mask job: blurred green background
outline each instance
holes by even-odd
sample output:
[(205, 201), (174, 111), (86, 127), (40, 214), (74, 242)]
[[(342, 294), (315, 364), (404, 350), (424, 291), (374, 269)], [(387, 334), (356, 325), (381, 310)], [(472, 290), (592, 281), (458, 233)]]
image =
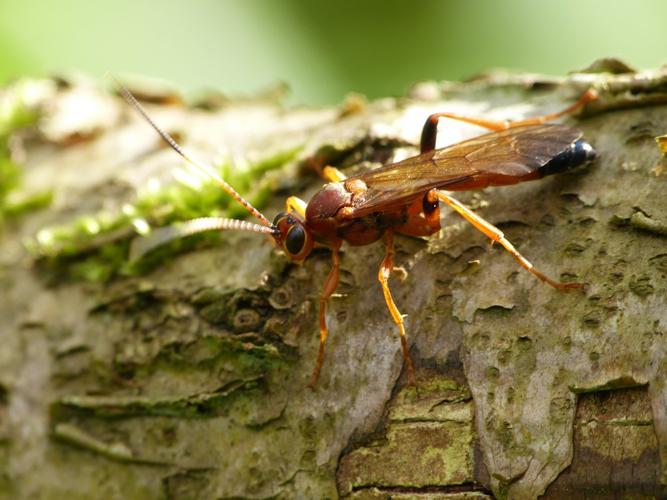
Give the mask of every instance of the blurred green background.
[(415, 81), (427, 79), (462, 79), (496, 66), (558, 75), (587, 65), (600, 56), (616, 56), (641, 69), (665, 64), (667, 3), (661, 0), (572, 0), (550, 1), (522, 0), (495, 1), (477, 0), (448, 1), (422, 0), (193, 0), (189, 1), (0, 0), (0, 83), (21, 75), (43, 75), (56, 70), (80, 70), (101, 79), (107, 71), (164, 78), (187, 90), (216, 87), (230, 93), (250, 94), (283, 80), (291, 86), (291, 103), (312, 105), (338, 103), (348, 91), (357, 91), (372, 97), (401, 94)]

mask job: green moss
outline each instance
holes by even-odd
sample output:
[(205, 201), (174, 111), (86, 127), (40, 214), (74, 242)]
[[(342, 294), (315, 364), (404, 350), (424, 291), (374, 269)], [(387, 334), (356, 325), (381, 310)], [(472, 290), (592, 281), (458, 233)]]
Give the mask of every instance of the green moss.
[(39, 82), (22, 81), (7, 89), (4, 92), (0, 97), (0, 138), (6, 140), (12, 133), (18, 129), (29, 126), (35, 123), (39, 117), (39, 111), (29, 104), (29, 94), (33, 93), (31, 84), (39, 85)]
[(396, 398), (396, 404), (403, 405), (426, 397), (427, 394), (436, 394), (443, 400), (464, 400), (470, 397), (469, 390), (450, 378), (438, 377), (421, 378), (418, 384), (408, 386), (399, 393)]
[[(234, 337), (207, 336), (189, 344), (174, 343), (164, 347), (158, 356), (144, 365), (138, 365), (114, 363), (116, 375), (135, 384), (153, 389), (141, 395), (130, 395), (105, 391), (99, 396), (78, 395), (66, 396), (54, 403), (51, 408), (51, 417), (54, 422), (70, 421), (74, 416), (80, 414), (106, 418), (128, 418), (138, 416), (163, 416), (185, 418), (211, 418), (225, 413), (232, 406), (237, 407), (244, 400), (255, 401), (264, 394), (267, 374), (286, 369), (288, 362), (274, 345), (268, 344), (257, 345)], [(212, 386), (204, 391), (193, 389), (188, 381), (217, 379), (223, 370), (227, 375), (218, 387)], [(182, 384), (172, 384), (171, 390), (166, 393), (158, 388), (176, 378), (186, 381)], [(110, 387), (114, 387), (113, 382), (109, 380)]]
[(283, 352), (274, 345), (267, 342), (258, 342), (242, 336), (207, 336), (181, 348), (173, 347), (164, 349), (160, 354), (160, 359), (165, 362), (159, 364), (164, 369), (172, 369), (183, 370), (192, 369), (199, 370), (203, 369), (216, 370), (222, 367), (239, 377), (248, 378), (255, 378), (288, 366), (290, 359), (289, 353)]
[(19, 184), (20, 172), (19, 166), (9, 159), (9, 153), (7, 150), (6, 145), (2, 137), (0, 137), (0, 222), (5, 215), (6, 200), (8, 196)]
[[(247, 216), (247, 212), (211, 179), (198, 184), (191, 179), (185, 179), (180, 182), (155, 191), (147, 191), (141, 194), (135, 203), (125, 205), (120, 212), (103, 211), (96, 214), (82, 216), (70, 224), (42, 229), (34, 238), (25, 242), (27, 249), (46, 266), (75, 279), (97, 282), (104, 282), (117, 275), (137, 275), (146, 272), (172, 256), (202, 245), (210, 245), (218, 241), (218, 234), (212, 232), (187, 236), (175, 229), (170, 236), (155, 243), (146, 245), (149, 249), (136, 260), (131, 260), (130, 240), (138, 235), (150, 236), (150, 227), (161, 227), (204, 216), (215, 216), (236, 218)], [(234, 170), (230, 164), (220, 167), (221, 175), (252, 204), (257, 207), (265, 205), (274, 188), (274, 181), (269, 176), (259, 179), (266, 172), (280, 168), (295, 157), (300, 148), (285, 151), (252, 165), (241, 171)]]
[(53, 437), (59, 440), (101, 455), (113, 460), (129, 463), (147, 464), (156, 465), (168, 465), (167, 463), (142, 457), (138, 455), (126, 445), (119, 441), (109, 443), (100, 439), (80, 428), (72, 424), (64, 423), (59, 423), (54, 426), (52, 433)]
[(487, 380), (492, 381), (497, 381), (500, 375), (500, 372), (498, 368), (492, 366), (488, 366), (485, 372), (485, 373)]
[(253, 391), (258, 388), (259, 381), (255, 379), (241, 379), (232, 381), (217, 391), (194, 394), (186, 396), (167, 396), (161, 397), (139, 396), (72, 396), (64, 397), (53, 405), (51, 409), (52, 419), (56, 421), (66, 420), (71, 413), (82, 413), (103, 418), (126, 418), (138, 416), (163, 416), (188, 418), (214, 417), (219, 415), (220, 408), (228, 405), (242, 392)]
[(53, 191), (45, 191), (32, 194), (28, 194), (15, 191), (5, 199), (3, 210), (5, 216), (9, 218), (13, 217), (17, 217), (24, 214), (38, 209), (47, 207), (51, 205), (53, 198)]
[(29, 82), (19, 83), (5, 90), (0, 96), (0, 225), (5, 218), (19, 215), (31, 209), (38, 208), (50, 203), (51, 195), (44, 193), (39, 193), (35, 195), (11, 198), (11, 195), (20, 187), (21, 167), (13, 161), (10, 154), (9, 141), (13, 133), (20, 129), (34, 124), (39, 116), (39, 112), (28, 104), (26, 95)]

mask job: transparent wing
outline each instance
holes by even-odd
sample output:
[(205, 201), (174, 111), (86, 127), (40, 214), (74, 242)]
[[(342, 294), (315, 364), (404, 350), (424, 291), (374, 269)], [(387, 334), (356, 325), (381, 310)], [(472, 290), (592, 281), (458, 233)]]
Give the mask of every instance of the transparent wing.
[(571, 144), (582, 136), (582, 132), (562, 124), (544, 124), (518, 127), (483, 135), (370, 171), (349, 179), (359, 179), (366, 184), (367, 190), (355, 197), (352, 216), (354, 218), (404, 205), (434, 188), (452, 190), (474, 189), (489, 186), (510, 184), (538, 177), (537, 171), (551, 159), (571, 146)]

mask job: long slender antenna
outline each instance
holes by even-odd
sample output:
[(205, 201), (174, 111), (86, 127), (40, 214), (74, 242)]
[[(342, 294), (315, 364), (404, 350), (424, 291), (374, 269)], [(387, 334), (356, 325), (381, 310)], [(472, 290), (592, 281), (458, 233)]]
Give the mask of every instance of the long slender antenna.
[(122, 95), (127, 102), (139, 112), (148, 123), (152, 126), (165, 142), (193, 167), (203, 174), (219, 183), (222, 188), (242, 205), (265, 226), (273, 228), (273, 224), (260, 212), (247, 201), (211, 167), (194, 159), (183, 150), (169, 134), (156, 124), (143, 107), (126, 87), (113, 76), (112, 76)]
[(156, 248), (177, 239), (196, 234), (208, 231), (218, 230), (225, 230), (246, 231), (270, 235), (275, 237), (278, 229), (242, 220), (214, 217), (202, 217), (179, 223), (154, 229), (146, 235), (133, 240), (130, 250), (130, 260), (134, 261), (139, 259)]

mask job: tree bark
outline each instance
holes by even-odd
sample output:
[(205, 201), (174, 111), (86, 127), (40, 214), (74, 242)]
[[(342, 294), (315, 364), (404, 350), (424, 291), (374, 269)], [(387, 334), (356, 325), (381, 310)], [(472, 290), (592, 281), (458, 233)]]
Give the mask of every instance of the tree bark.
[[(200, 158), (224, 156), (253, 163), (298, 148), (298, 155), (269, 176), (272, 192), (264, 210), (270, 217), (281, 209), (287, 194), (307, 199), (323, 182), (309, 172), (331, 162), (349, 173), (416, 152), (421, 126), (428, 113), (446, 110), (462, 114), (512, 119), (559, 110), (594, 85), (601, 97), (568, 123), (580, 128), (600, 155), (590, 167), (531, 183), (464, 194), (458, 197), (499, 227), (539, 269), (554, 277), (587, 282), (586, 292), (559, 292), (541, 283), (454, 214), (444, 213), (441, 233), (427, 240), (397, 237), (396, 264), (407, 271), (389, 282), (397, 305), (403, 314), (417, 375), (417, 386), (407, 386), (397, 331), (387, 311), (376, 274), (384, 253), (381, 243), (343, 250), (339, 291), (329, 302), (327, 320), (330, 331), (320, 382), (314, 391), (306, 388), (318, 349), (317, 307), (320, 290), (331, 263), (328, 251), (317, 251), (301, 266), (289, 264), (259, 235), (232, 233), (167, 259), (146, 274), (116, 272), (88, 283), (68, 271), (109, 243), (132, 235), (123, 228), (50, 265), (54, 255), (30, 255), (23, 244), (39, 252), (41, 228), (70, 223), (83, 214), (120, 211), (156, 178), (166, 181), (180, 161), (120, 99), (81, 82), (38, 82), (43, 92), (31, 105), (40, 115), (36, 126), (9, 135), (9, 153), (24, 165), (20, 195), (52, 190), (52, 207), (7, 218), (0, 239), (0, 493), (13, 498), (337, 498), (523, 498), (639, 494), (661, 496), (667, 477), (667, 303), (667, 165), (653, 139), (667, 130), (667, 71), (638, 74), (578, 73), (563, 79), (494, 73), (466, 83), (419, 83), (406, 97), (366, 103), (356, 97), (333, 109), (283, 109), (272, 100), (206, 101), (206, 108), (181, 105), (171, 94), (147, 95), (151, 115)], [(439, 147), (477, 134), (479, 129), (456, 122), (441, 122)]]

